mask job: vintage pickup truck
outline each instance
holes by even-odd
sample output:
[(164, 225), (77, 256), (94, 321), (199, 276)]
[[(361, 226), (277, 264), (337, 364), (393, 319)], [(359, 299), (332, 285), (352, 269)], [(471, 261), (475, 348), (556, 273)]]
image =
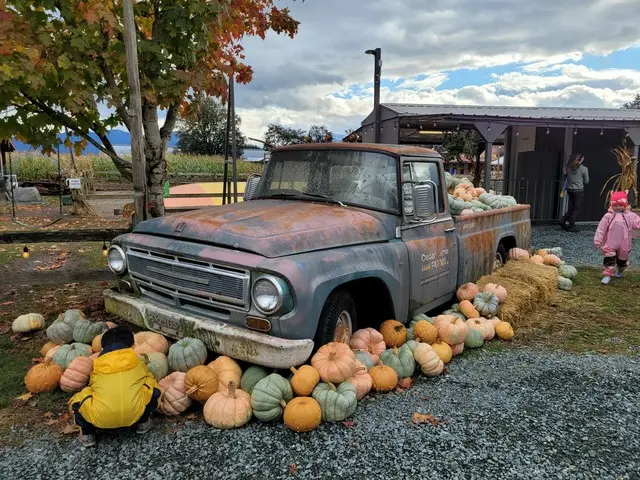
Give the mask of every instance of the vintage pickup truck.
[(509, 248), (530, 246), (530, 206), (522, 205), (453, 218), (449, 212), (442, 160), (438, 152), (420, 147), (336, 143), (292, 146), (274, 150), (262, 176), (249, 181), (246, 202), (170, 215), (139, 223), (132, 232), (115, 238), (108, 252), (110, 269), (117, 275), (118, 287), (104, 292), (106, 309), (133, 324), (176, 338), (186, 336), (199, 338), (213, 351), (267, 367), (286, 368), (304, 363), (316, 347), (331, 340), (347, 342), (354, 329), (378, 325), (389, 317), (406, 321), (418, 313), (428, 312), (451, 301), (458, 286), (492, 271), (497, 262), (506, 262)]

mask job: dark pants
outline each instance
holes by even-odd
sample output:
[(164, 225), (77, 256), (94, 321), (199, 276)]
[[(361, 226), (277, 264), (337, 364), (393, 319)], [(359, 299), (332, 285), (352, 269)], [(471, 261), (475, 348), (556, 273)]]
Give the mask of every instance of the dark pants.
[[(81, 429), (82, 435), (95, 434), (97, 428), (82, 416), (79, 411), (82, 402), (77, 402), (72, 405), (72, 410), (74, 414), (75, 422)], [(150, 401), (145, 408), (142, 415), (137, 422), (129, 428), (134, 428), (138, 425), (147, 422), (151, 415), (158, 407), (158, 401), (161, 394), (160, 389), (154, 388), (151, 400)]]
[(570, 229), (572, 229), (581, 210), (584, 198), (584, 191), (568, 191), (568, 208), (567, 212), (560, 221), (561, 225), (565, 226)]

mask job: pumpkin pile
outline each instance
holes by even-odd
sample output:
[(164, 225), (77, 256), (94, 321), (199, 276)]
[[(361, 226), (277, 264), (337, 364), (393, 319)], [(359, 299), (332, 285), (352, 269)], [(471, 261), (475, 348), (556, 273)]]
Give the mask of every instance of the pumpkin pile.
[(455, 177), (448, 173), (444, 173), (447, 187), (449, 208), (452, 215), (463, 215), (495, 209), (510, 207), (518, 204), (514, 197), (506, 195), (497, 195), (493, 192), (486, 192), (486, 189), (474, 187), (471, 181), (465, 177)]
[(577, 276), (578, 272), (576, 268), (568, 264), (562, 260), (563, 252), (561, 247), (554, 247), (552, 248), (539, 249), (533, 254), (526, 250), (517, 248), (511, 249), (508, 254), (509, 260), (525, 261), (529, 261), (540, 264), (551, 266), (557, 268), (558, 272), (557, 281), (557, 287), (562, 290), (568, 291), (572, 289), (574, 280)]

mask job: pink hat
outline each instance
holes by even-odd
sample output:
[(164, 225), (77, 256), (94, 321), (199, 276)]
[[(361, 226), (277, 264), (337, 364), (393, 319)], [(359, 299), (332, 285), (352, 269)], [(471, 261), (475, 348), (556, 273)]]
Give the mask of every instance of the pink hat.
[(628, 205), (628, 200), (627, 193), (624, 191), (618, 191), (616, 192), (612, 192), (611, 195), (611, 200), (610, 202), (612, 207), (627, 207)]

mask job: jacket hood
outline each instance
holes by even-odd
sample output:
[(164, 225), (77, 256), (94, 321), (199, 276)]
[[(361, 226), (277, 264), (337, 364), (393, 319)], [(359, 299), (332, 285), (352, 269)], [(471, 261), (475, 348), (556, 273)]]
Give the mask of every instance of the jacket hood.
[(330, 204), (288, 200), (254, 200), (220, 207), (210, 207), (179, 214), (170, 215), (139, 223), (133, 233), (146, 233), (202, 242), (252, 252), (270, 258), (317, 250), (364, 243), (387, 241), (395, 237), (396, 216), (353, 207), (345, 207)]
[(93, 368), (93, 372), (100, 374), (110, 374), (117, 373), (132, 369), (141, 363), (140, 360), (132, 348), (125, 348), (104, 354), (94, 360)]

